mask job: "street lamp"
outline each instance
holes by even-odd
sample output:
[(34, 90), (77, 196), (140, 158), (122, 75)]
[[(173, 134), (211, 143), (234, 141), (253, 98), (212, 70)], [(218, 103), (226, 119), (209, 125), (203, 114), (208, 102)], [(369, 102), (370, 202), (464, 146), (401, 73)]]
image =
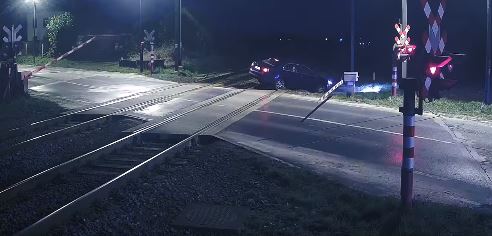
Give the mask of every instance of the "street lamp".
[(142, 33), (142, 0), (139, 0), (139, 31), (138, 35), (141, 35)]
[(175, 0), (175, 70), (178, 71), (180, 66), (182, 66), (182, 0)]
[(491, 53), (492, 48), (492, 44), (491, 39), (492, 41), (491, 16), (492, 12), (491, 11), (491, 0), (487, 0), (487, 26), (486, 47), (486, 64), (485, 95), (484, 104), (487, 105), (492, 105), (491, 84), (492, 62), (492, 57)]
[(33, 5), (33, 44), (34, 42), (33, 51), (33, 56), (34, 64), (36, 64), (37, 43), (37, 3), (41, 0), (26, 0), (26, 3), (32, 3)]

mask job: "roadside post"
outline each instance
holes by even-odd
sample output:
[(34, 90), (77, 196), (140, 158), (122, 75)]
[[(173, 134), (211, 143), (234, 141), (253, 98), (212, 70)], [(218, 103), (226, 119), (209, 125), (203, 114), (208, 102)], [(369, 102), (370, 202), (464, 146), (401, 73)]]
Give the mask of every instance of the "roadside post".
[(146, 30), (144, 30), (145, 35), (147, 35), (144, 38), (145, 42), (149, 43), (150, 47), (150, 55), (151, 53), (149, 65), (150, 73), (153, 74), (154, 70), (154, 64), (155, 58), (154, 47), (155, 35), (154, 37), (155, 31), (156, 30), (151, 30), (153, 31), (149, 32)]
[(419, 106), (417, 109), (415, 102), (416, 95), (420, 90), (420, 85), (419, 80), (412, 78), (404, 78), (398, 79), (398, 64), (402, 63), (406, 64), (411, 58), (415, 54), (416, 46), (410, 44), (411, 39), (408, 35), (411, 29), (410, 25), (402, 25), (398, 23), (395, 24), (395, 28), (399, 35), (395, 37), (395, 43), (393, 46), (393, 66), (392, 89), (392, 96), (397, 96), (397, 90), (398, 86), (403, 90), (404, 96), (403, 107), (400, 107), (399, 111), (403, 114), (403, 151), (401, 171), (401, 190), (400, 194), (401, 198), (401, 205), (402, 209), (412, 209), (413, 191), (413, 177), (415, 162), (415, 114), (423, 115), (423, 100), (422, 96), (419, 96)]
[(403, 114), (403, 155), (401, 173), (401, 205), (403, 209), (408, 209), (412, 208), (413, 192), (413, 177), (415, 162), (415, 114), (422, 115), (423, 113), (423, 104), (422, 96), (419, 96), (419, 107), (416, 109), (415, 98), (416, 94), (420, 89), (419, 81), (413, 77), (399, 80), (399, 86), (404, 90), (404, 96), (403, 107), (400, 107), (399, 111)]
[(358, 72), (344, 72), (344, 78), (343, 80), (346, 84), (346, 95), (347, 97), (351, 97), (355, 92), (355, 85), (357, 81), (358, 83), (359, 76)]
[(150, 58), (150, 70), (151, 76), (154, 72), (154, 67), (155, 57), (154, 52), (152, 52)]

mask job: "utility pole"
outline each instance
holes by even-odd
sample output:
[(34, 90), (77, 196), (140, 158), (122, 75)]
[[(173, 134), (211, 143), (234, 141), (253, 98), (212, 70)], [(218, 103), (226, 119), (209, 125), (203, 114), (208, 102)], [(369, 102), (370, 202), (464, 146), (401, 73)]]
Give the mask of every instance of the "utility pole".
[(180, 0), (175, 0), (175, 70), (178, 71), (180, 66), (182, 66), (182, 1)]
[(355, 21), (356, 17), (355, 14), (356, 9), (355, 4), (355, 0), (352, 0), (351, 3), (351, 60), (351, 68), (350, 66), (351, 72), (354, 72), (355, 70), (355, 29)]
[(491, 0), (487, 0), (487, 35), (486, 44), (487, 42), (486, 51), (486, 69), (485, 90), (485, 97), (484, 101), (485, 105), (491, 105), (492, 101), (491, 88), (491, 77), (492, 63), (491, 48), (492, 50), (491, 41), (492, 40), (491, 33)]
[[(404, 29), (407, 27), (408, 23), (408, 5), (407, 1), (409, 0), (402, 0), (402, 29)], [(402, 63), (402, 70), (401, 68), (402, 75), (401, 79), (406, 79), (407, 77), (407, 62), (405, 59)]]
[(139, 31), (138, 35), (141, 36), (142, 34), (142, 0), (139, 0)]

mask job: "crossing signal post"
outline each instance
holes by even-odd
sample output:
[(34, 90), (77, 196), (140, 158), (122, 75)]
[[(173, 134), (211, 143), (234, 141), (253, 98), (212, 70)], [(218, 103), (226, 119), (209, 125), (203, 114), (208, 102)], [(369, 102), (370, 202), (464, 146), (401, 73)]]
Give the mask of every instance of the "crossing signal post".
[(453, 72), (453, 63), (460, 57), (465, 55), (463, 54), (450, 54), (446, 52), (447, 34), (443, 29), (444, 20), (447, 8), (447, 0), (422, 0), (421, 2), (426, 17), (428, 21), (428, 29), (424, 34), (423, 41), (428, 62), (425, 69), (425, 78), (422, 82), (421, 90), (420, 94), (423, 99), (426, 99), (430, 102), (441, 98), (440, 91), (449, 90), (457, 84), (457, 81), (449, 78), (449, 77)]
[(392, 96), (397, 96), (397, 89), (398, 85), (404, 92), (404, 103), (400, 110), (403, 114), (403, 121), (404, 125), (403, 132), (403, 151), (401, 175), (401, 204), (404, 209), (408, 209), (412, 207), (413, 193), (413, 178), (415, 151), (415, 115), (418, 114), (422, 115), (423, 111), (422, 106), (422, 101), (418, 102), (420, 107), (416, 108), (415, 99), (416, 94), (419, 90), (419, 81), (414, 78), (403, 78), (398, 81), (398, 64), (400, 63), (409, 61), (416, 51), (416, 46), (410, 44), (411, 39), (408, 35), (410, 31), (411, 27), (407, 24), (404, 29), (401, 24), (396, 24), (395, 28), (399, 35), (400, 36), (395, 37), (395, 43), (393, 47), (393, 67)]
[(7, 44), (8, 48), (8, 58), (6, 62), (0, 63), (0, 101), (8, 101), (12, 98), (22, 95), (26, 93), (27, 84), (27, 80), (23, 80), (21, 73), (18, 72), (18, 68), (16, 62), (16, 56), (18, 48), (18, 43), (22, 40), (22, 36), (18, 35), (22, 28), (21, 24), (16, 27), (13, 25), (9, 28), (4, 25), (3, 30), (6, 36), (1, 39)]
[(430, 102), (437, 100), (441, 98), (440, 92), (444, 90), (449, 90), (457, 84), (457, 80), (446, 79), (445, 77), (447, 74), (452, 72), (454, 67), (452, 63), (454, 58), (450, 55), (446, 56), (437, 56), (431, 57), (430, 62), (426, 69), (426, 78), (421, 89), (421, 95), (423, 99), (426, 99)]

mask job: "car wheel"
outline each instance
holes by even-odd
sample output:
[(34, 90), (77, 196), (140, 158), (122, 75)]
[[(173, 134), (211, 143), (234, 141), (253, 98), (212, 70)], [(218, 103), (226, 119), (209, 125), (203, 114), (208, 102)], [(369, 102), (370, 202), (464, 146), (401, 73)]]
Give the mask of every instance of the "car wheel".
[(275, 82), (275, 89), (279, 90), (284, 89), (285, 89), (285, 82), (281, 79), (277, 79)]

